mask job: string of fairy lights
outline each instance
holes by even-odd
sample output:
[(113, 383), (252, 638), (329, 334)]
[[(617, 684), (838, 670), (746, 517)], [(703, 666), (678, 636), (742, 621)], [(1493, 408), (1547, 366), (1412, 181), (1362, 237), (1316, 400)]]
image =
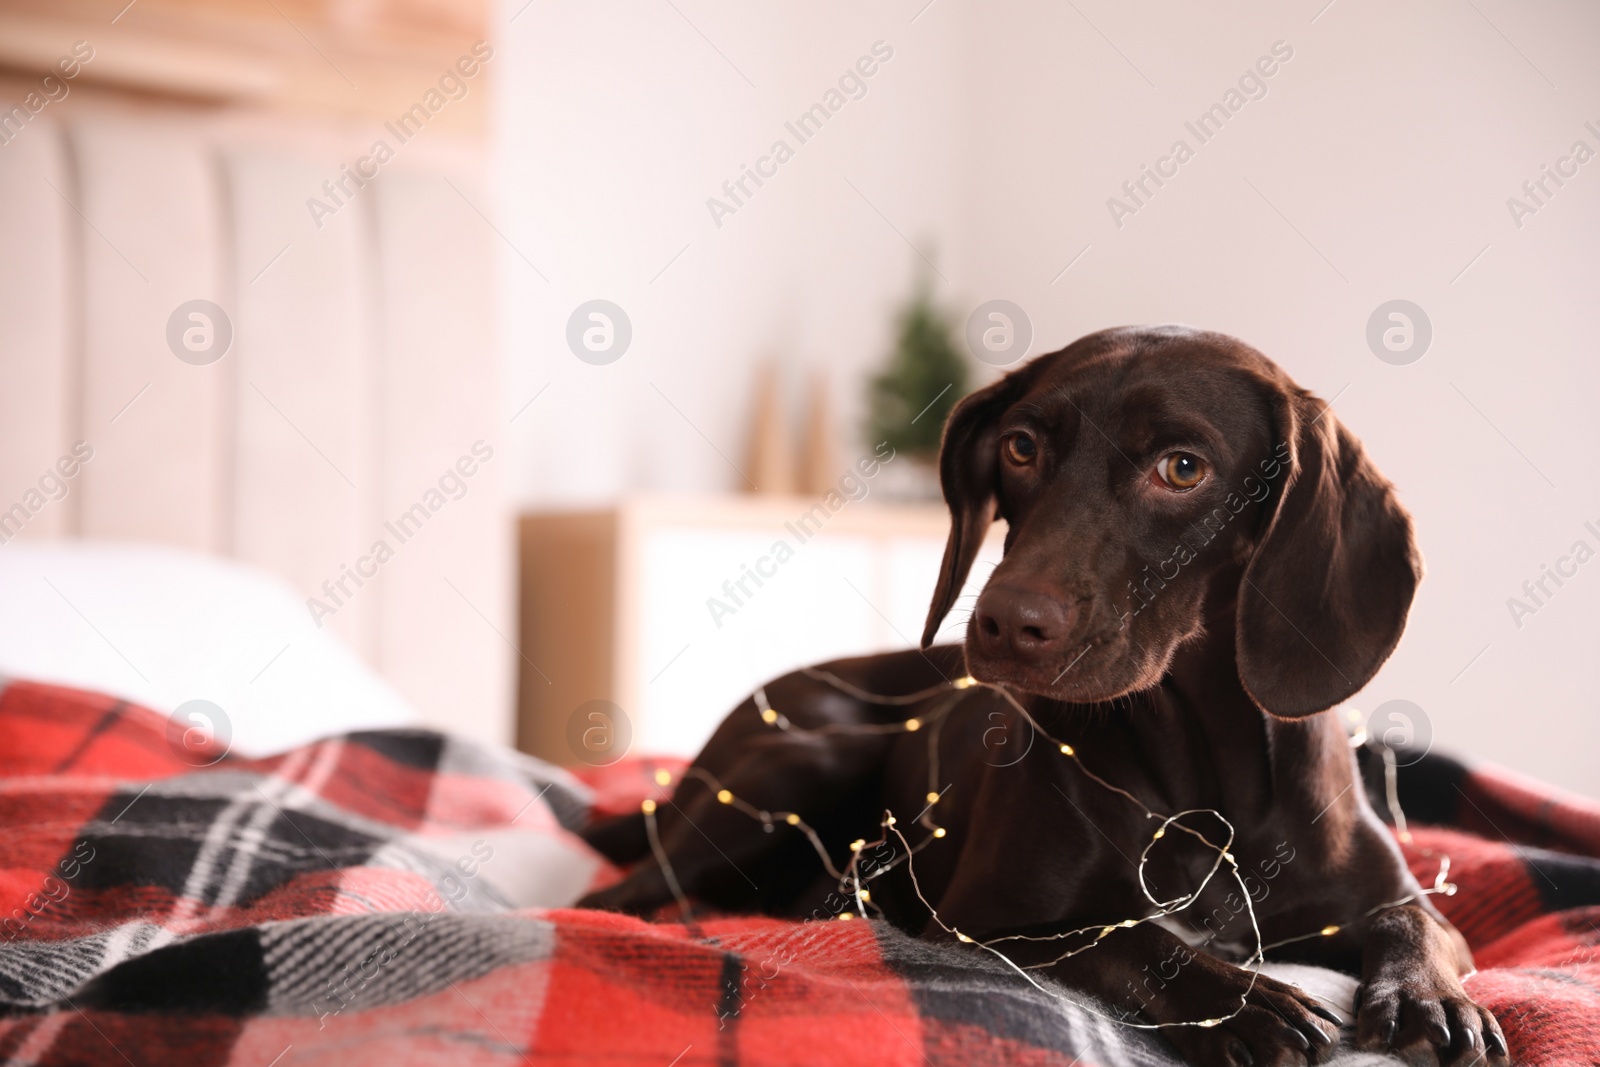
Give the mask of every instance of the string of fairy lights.
[[(893, 723), (833, 724), (803, 728), (773, 707), (762, 686), (752, 696), (762, 722), (775, 730), (803, 737), (927, 732), (929, 779), (925, 805), (913, 821), (928, 833), (912, 845), (892, 811), (884, 810), (878, 840), (850, 842), (848, 859), (841, 870), (817, 832), (799, 812), (766, 810), (736, 795), (706, 769), (691, 765), (681, 777), (699, 779), (719, 802), (751, 817), (769, 834), (783, 824), (802, 833), (855, 909), (838, 912), (838, 921), (884, 915), (872, 899), (870, 883), (903, 863), (917, 897), (939, 926), (958, 941), (988, 952), (1042, 993), (1106, 1019), (1140, 1030), (1185, 1026), (1210, 1028), (1231, 1020), (1247, 1007), (1267, 951), (1296, 942), (1334, 935), (1381, 912), (1432, 894), (1454, 895), (1458, 887), (1449, 881), (1450, 858), (1442, 854), (1433, 884), (1403, 898), (1378, 905), (1345, 924), (1328, 924), (1312, 932), (1264, 944), (1251, 896), (1232, 849), (1236, 836), (1234, 825), (1216, 809), (1199, 807), (1165, 815), (1148, 807), (1132, 793), (1103, 779), (1084, 765), (1076, 747), (1051, 736), (1008, 689), (966, 676), (905, 695), (875, 695), (821, 668), (805, 668), (802, 673), (859, 700), (879, 706), (909, 706), (943, 695), (927, 713)], [(912, 858), (950, 833), (933, 816), (950, 785), (939, 782), (938, 741), (941, 726), (962, 699), (963, 691), (979, 685), (997, 693), (1085, 777), (1136, 806), (1156, 826), (1140, 854), (1137, 870), (1139, 888), (1153, 911), (1142, 916), (1045, 935), (1008, 935), (980, 941), (948, 923), (922, 892)], [(1032, 973), (1094, 948), (1113, 933), (1181, 913), (1201, 897), (1218, 874), (1224, 872), (1239, 886), (1255, 947), (1242, 965), (1251, 975), (1237, 1007), (1225, 1015), (1205, 1019), (1146, 1023), (1099, 1011), (1039, 982)], [(1167, 900), (1158, 899), (1145, 877), (1152, 851), (1170, 831), (1185, 833), (1216, 854), (1196, 888)], [(657, 825), (657, 800), (646, 798), (641, 804), (652, 854), (688, 925), (695, 926), (693, 911), (661, 842)], [(1084, 939), (1043, 962), (1020, 966), (996, 946), (1011, 941), (1060, 942)], [(1413, 841), (1397, 798), (1395, 756), (1386, 744), (1376, 742), (1384, 760), (1387, 800), (1401, 841)], [(888, 843), (891, 834), (901, 845), (891, 859), (864, 871), (861, 856)], [(1225, 840), (1219, 845), (1184, 820), (1210, 817), (1222, 825)], [(1357, 728), (1349, 743), (1354, 748), (1370, 743), (1358, 712), (1350, 712)], [(653, 778), (659, 787), (672, 785), (672, 773), (660, 768)]]

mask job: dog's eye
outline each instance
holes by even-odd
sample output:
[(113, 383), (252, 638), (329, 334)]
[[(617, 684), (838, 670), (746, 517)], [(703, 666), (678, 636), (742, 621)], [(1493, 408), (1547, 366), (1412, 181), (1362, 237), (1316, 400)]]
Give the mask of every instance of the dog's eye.
[(1006, 457), (1012, 464), (1019, 466), (1025, 466), (1032, 463), (1037, 455), (1037, 444), (1028, 434), (1016, 433), (1007, 436), (1003, 442), (1003, 450)]
[(1165, 487), (1179, 491), (1187, 491), (1197, 486), (1205, 479), (1207, 468), (1203, 460), (1192, 454), (1184, 452), (1174, 452), (1162, 458), (1156, 466), (1154, 473)]

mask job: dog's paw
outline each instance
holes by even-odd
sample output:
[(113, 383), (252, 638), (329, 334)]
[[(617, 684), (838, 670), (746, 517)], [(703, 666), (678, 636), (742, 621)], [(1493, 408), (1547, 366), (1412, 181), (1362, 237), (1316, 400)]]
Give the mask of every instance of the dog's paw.
[(1490, 1012), (1474, 1003), (1454, 976), (1420, 974), (1391, 978), (1381, 974), (1370, 978), (1357, 993), (1357, 1045), (1363, 1050), (1389, 1052), (1418, 1067), (1466, 1067), (1477, 1064), (1499, 1067), (1510, 1064), (1507, 1044), (1497, 1021)]
[(1163, 1027), (1162, 1032), (1189, 1063), (1233, 1067), (1279, 1067), (1323, 1063), (1338, 1046), (1340, 1019), (1335, 1013), (1300, 988), (1259, 974), (1252, 987), (1238, 993), (1246, 998), (1244, 1007), (1225, 1021), (1211, 1026), (1188, 1025)]

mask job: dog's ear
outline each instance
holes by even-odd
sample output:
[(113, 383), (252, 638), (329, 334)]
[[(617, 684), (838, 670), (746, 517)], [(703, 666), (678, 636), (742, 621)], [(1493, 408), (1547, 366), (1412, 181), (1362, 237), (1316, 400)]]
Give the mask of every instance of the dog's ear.
[(1358, 442), (1324, 404), (1296, 390), (1281, 392), (1277, 420), (1281, 443), (1273, 460), (1283, 461), (1280, 492), (1240, 585), (1237, 615), (1237, 659), (1240, 678), (1248, 693), (1263, 710), (1281, 717), (1305, 716), (1332, 707), (1358, 691), (1371, 679), (1399, 642), (1422, 570), (1409, 516), (1397, 501), (1391, 484), (1372, 465)]
[(1058, 353), (1041, 357), (965, 398), (952, 411), (944, 428), (939, 459), (940, 484), (951, 515), (951, 528), (921, 642), (923, 648), (929, 647), (960, 592), (997, 513), (998, 447), (996, 424), (1003, 412), (1020, 398)]

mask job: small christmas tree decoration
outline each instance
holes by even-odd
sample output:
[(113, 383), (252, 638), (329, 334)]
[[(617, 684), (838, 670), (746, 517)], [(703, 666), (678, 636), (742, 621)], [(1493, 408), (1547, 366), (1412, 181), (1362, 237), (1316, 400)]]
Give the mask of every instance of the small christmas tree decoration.
[(886, 368), (870, 383), (868, 437), (871, 444), (886, 442), (898, 453), (932, 462), (937, 457), (943, 425), (953, 406), (968, 392), (969, 366), (957, 347), (952, 326), (945, 312), (935, 304), (926, 274), (919, 281), (912, 298), (900, 315), (897, 341)]

